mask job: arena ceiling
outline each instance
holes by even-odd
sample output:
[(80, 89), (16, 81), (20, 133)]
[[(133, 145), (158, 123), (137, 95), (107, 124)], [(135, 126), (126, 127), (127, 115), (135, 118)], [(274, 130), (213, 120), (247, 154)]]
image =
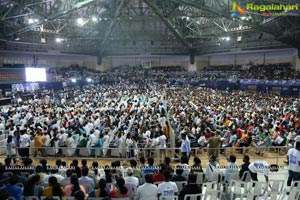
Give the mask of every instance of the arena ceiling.
[[(51, 51), (95, 55), (126, 55), (147, 54), (151, 55), (166, 54), (202, 54), (218, 52), (224, 52), (234, 49), (260, 49), (294, 47), (300, 48), (300, 11), (283, 11), (276, 14), (285, 16), (278, 16), (265, 12), (248, 12), (244, 15), (231, 16), (233, 0), (0, 0), (0, 49), (7, 50), (47, 52)], [(246, 3), (261, 4), (297, 4), (299, 0), (246, 0), (236, 1), (242, 8), (246, 8)]]

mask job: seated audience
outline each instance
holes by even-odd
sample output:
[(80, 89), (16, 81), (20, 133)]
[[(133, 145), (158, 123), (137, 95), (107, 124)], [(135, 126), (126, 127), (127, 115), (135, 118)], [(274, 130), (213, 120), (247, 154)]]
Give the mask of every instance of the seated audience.
[[(182, 190), (180, 191), (179, 196), (179, 200), (184, 200), (185, 195), (188, 194), (201, 194), (202, 192), (201, 188), (198, 188), (200, 187), (196, 184), (197, 176), (198, 175), (190, 174), (189, 173), (188, 180), (188, 184), (184, 186)], [(201, 200), (200, 196), (197, 200)]]
[(141, 200), (145, 199), (152, 200), (156, 200), (157, 198), (158, 190), (157, 186), (153, 184), (152, 177), (152, 175), (150, 174), (146, 174), (145, 177), (145, 183), (137, 188), (137, 192), (136, 197), (137, 200)]
[(45, 188), (43, 192), (43, 196), (51, 197), (52, 196), (57, 196), (61, 197), (64, 196), (65, 193), (63, 188), (62, 188), (58, 182), (56, 177), (52, 176), (49, 179), (49, 183), (47, 187)]
[(116, 183), (110, 192), (109, 195), (112, 198), (125, 198), (129, 196), (128, 190), (125, 186), (125, 181), (122, 177), (118, 177), (120, 178), (117, 178)]

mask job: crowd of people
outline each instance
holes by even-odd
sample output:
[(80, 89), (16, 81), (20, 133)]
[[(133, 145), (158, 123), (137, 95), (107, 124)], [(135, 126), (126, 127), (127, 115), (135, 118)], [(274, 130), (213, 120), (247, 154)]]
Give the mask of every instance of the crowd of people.
[[(11, 158), (6, 158), (4, 164), (0, 164), (0, 198), (4, 200), (9, 196), (15, 197), (16, 200), (21, 200), (23, 196), (26, 197), (34, 196), (39, 197), (43, 196), (50, 197), (54, 196), (63, 197), (73, 197), (77, 200), (86, 200), (90, 197), (117, 198), (128, 198), (139, 200), (150, 199), (155, 200), (160, 196), (171, 197), (178, 194), (179, 199), (183, 200), (186, 195), (204, 193), (203, 188), (205, 183), (215, 183), (219, 184), (223, 192), (232, 192), (228, 188), (233, 180), (240, 180), (246, 183), (250, 181), (258, 181), (258, 173), (263, 173), (267, 185), (271, 184), (269, 178), (269, 172), (278, 172), (278, 166), (261, 160), (250, 162), (250, 157), (244, 154), (242, 166), (237, 165), (235, 155), (229, 155), (226, 167), (225, 166), (223, 171), (213, 154), (204, 168), (202, 167), (200, 158), (196, 156), (193, 159), (193, 165), (189, 165), (186, 156), (181, 156), (181, 163), (175, 166), (171, 166), (171, 159), (167, 157), (159, 164), (154, 164), (154, 158), (150, 157), (146, 160), (144, 157), (140, 157), (139, 164), (136, 159), (131, 159), (128, 166), (122, 166), (120, 161), (112, 161), (111, 165), (99, 166), (98, 161), (93, 161), (91, 165), (83, 158), (80, 163), (76, 158), (69, 164), (61, 159), (57, 159), (54, 165), (49, 165), (45, 159), (41, 159), (39, 164), (34, 166), (31, 158), (24, 159), (24, 166), (12, 164)], [(296, 172), (300, 167), (298, 162), (300, 161), (300, 142), (297, 142), (296, 147), (290, 150), (288, 155), (290, 166), (289, 175), (287, 185), (291, 186), (292, 181), (298, 181), (300, 172)], [(198, 180), (203, 176), (202, 182)]]
[[(272, 147), (293, 147), (296, 142), (300, 140), (299, 111), (299, 103), (296, 98), (286, 97), (242, 91), (221, 91), (199, 87), (177, 87), (170, 85), (168, 81), (160, 82), (164, 77), (163, 73), (154, 72), (160, 74), (156, 80), (155, 76), (148, 79), (143, 76), (139, 77), (140, 81), (131, 82), (138, 74), (144, 74), (143, 70), (134, 69), (128, 70), (128, 74), (124, 75), (125, 71), (121, 70), (108, 76), (121, 81), (113, 84), (88, 85), (81, 88), (66, 88), (60, 91), (53, 91), (45, 96), (35, 96), (31, 99), (18, 101), (15, 105), (1, 107), (0, 128), (0, 133), (7, 135), (6, 146), (9, 158), (16, 162), (16, 157), (20, 157), (24, 160), (30, 156), (30, 149), (33, 149), (33, 156), (58, 155), (82, 155), (85, 150), (89, 156), (105, 157), (113, 154), (118, 157), (131, 159), (142, 153), (148, 158), (152, 157), (152, 148), (160, 152), (160, 161), (165, 159), (170, 151), (165, 150), (169, 147), (176, 148), (177, 156), (181, 153), (188, 162), (191, 152), (191, 148), (199, 148), (208, 147), (208, 158), (214, 157), (217, 162), (219, 154), (231, 147), (239, 147), (243, 154), (243, 147), (253, 147), (258, 155), (262, 155)], [(127, 79), (132, 72), (133, 77)]]

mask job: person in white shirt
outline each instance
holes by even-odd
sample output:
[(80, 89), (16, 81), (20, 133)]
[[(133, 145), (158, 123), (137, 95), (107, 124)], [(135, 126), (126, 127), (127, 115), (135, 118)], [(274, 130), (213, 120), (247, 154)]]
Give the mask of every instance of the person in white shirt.
[(163, 154), (165, 159), (166, 155), (166, 148), (167, 146), (166, 141), (167, 139), (163, 132), (164, 131), (160, 131), (160, 136), (158, 138), (159, 146), (160, 156), (160, 160), (163, 160), (162, 154)]
[(30, 141), (30, 137), (26, 132), (26, 130), (21, 130), (21, 135), (19, 140), (20, 146), (19, 144), (20, 148), (19, 153), (21, 157), (29, 157), (29, 153)]
[(127, 136), (125, 142), (126, 146), (127, 158), (135, 157), (134, 156), (133, 141), (131, 138), (131, 134), (129, 133), (127, 133)]
[(141, 200), (145, 199), (152, 200), (157, 200), (158, 189), (157, 186), (152, 183), (152, 175), (150, 174), (146, 174), (145, 177), (145, 183), (137, 188), (136, 200)]
[(288, 153), (287, 154), (287, 159), (289, 163), (289, 174), (287, 182), (287, 186), (291, 186), (291, 182), (294, 181), (300, 181), (300, 144), (299, 140), (296, 144), (295, 148), (289, 149)]
[(178, 187), (177, 187), (176, 183), (170, 181), (171, 177), (170, 171), (166, 170), (163, 173), (164, 181), (158, 185), (158, 195), (165, 196), (172, 196), (177, 195), (178, 191)]
[(279, 171), (278, 170), (278, 166), (276, 165), (270, 165), (265, 161), (254, 161), (249, 165), (249, 169), (251, 173), (251, 177), (253, 181), (258, 181), (257, 174), (258, 173), (262, 173), (265, 177), (266, 182), (270, 181), (269, 180), (268, 175), (270, 171), (273, 172)]
[(130, 166), (128, 169), (127, 167), (127, 176), (124, 178), (125, 182), (125, 186), (127, 184), (134, 184), (137, 188), (139, 185), (139, 179), (137, 177), (133, 176), (133, 170)]
[(206, 173), (205, 171), (206, 177), (208, 182), (218, 181), (219, 169), (219, 165), (216, 161), (216, 157), (217, 156), (214, 155), (210, 156), (209, 161), (206, 166)]

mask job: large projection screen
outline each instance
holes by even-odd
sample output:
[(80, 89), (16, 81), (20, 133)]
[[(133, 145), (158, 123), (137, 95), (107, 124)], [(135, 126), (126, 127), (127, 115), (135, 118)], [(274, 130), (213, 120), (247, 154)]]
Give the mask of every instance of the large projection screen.
[(25, 68), (26, 80), (26, 82), (43, 82), (47, 81), (46, 78), (46, 69), (44, 68)]

